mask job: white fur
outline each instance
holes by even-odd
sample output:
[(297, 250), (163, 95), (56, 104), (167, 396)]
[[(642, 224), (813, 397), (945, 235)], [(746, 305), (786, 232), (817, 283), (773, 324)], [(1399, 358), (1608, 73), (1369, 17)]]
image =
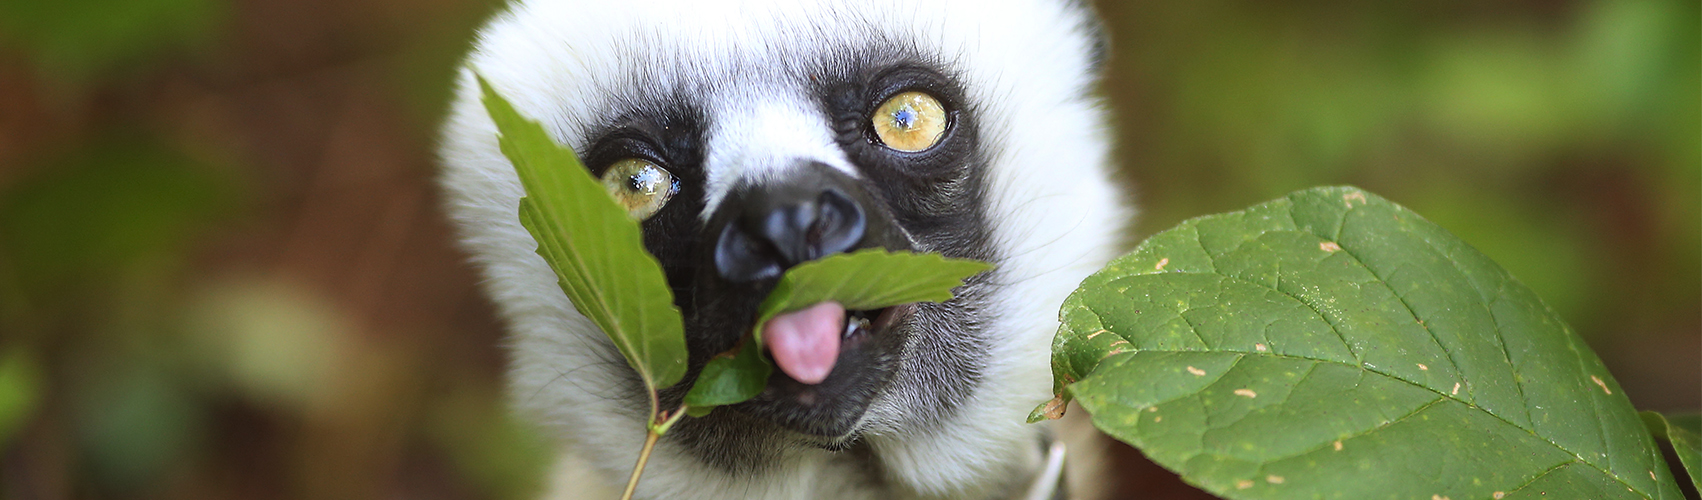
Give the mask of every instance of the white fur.
[[(643, 441), (643, 414), (611, 395), (618, 371), (627, 369), (605, 337), (570, 305), (516, 214), (522, 190), (513, 170), (497, 149), (495, 130), (479, 101), (471, 73), (483, 75), (523, 113), (540, 120), (560, 142), (582, 148), (605, 109), (631, 95), (629, 74), (642, 73), (656, 88), (689, 87), (711, 116), (706, 158), (710, 210), (734, 181), (749, 176), (775, 175), (773, 159), (810, 158), (855, 174), (833, 140), (831, 129), (802, 88), (764, 72), (772, 62), (811, 59), (824, 47), (854, 46), (870, 27), (919, 41), (963, 81), (987, 146), (993, 151), (991, 190), (995, 236), (1004, 254), (991, 329), (995, 341), (982, 385), (949, 422), (923, 431), (893, 404), (873, 404), (863, 423), (889, 484), (908, 497), (974, 498), (986, 495), (981, 486), (1037, 466), (1037, 426), (1023, 423), (1030, 410), (1050, 397), (1049, 347), (1057, 325), (1057, 307), (1078, 282), (1109, 259), (1128, 213), (1110, 179), (1102, 114), (1096, 102), (1081, 96), (1093, 85), (1082, 13), (1055, 0), (834, 1), (824, 0), (522, 0), (482, 30), (444, 132), (442, 182), (466, 247), (487, 278), (485, 287), (512, 330), (512, 391), (515, 404), (562, 441), (566, 465), (596, 469), (596, 475), (565, 471), (557, 477), (600, 478), (601, 484), (556, 484), (558, 498), (619, 490)], [(662, 442), (638, 490), (642, 498), (886, 498), (883, 492), (852, 482), (851, 464), (831, 452), (815, 449), (789, 450), (783, 466), (767, 474), (734, 478), (702, 465)], [(917, 395), (897, 393), (890, 398), (917, 399)]]

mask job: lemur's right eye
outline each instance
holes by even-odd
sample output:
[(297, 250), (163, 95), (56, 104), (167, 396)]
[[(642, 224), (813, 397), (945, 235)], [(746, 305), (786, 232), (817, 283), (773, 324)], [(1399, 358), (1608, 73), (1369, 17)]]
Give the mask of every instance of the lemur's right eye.
[(630, 217), (639, 220), (643, 220), (658, 212), (679, 189), (679, 180), (666, 170), (652, 162), (635, 158), (627, 158), (619, 161), (609, 167), (603, 174), (601, 180), (603, 184), (619, 203), (628, 210)]

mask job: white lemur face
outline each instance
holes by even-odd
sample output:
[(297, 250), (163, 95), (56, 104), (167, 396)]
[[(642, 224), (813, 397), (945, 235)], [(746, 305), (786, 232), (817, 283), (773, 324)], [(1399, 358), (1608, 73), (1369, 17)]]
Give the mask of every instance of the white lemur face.
[(516, 215), (522, 189), (477, 98), (474, 71), (580, 155), (594, 176), (610, 178), (644, 218), (645, 245), (662, 263), (685, 320), (692, 370), (683, 383), (663, 392), (665, 406), (675, 406), (708, 357), (731, 348), (750, 327), (756, 307), (786, 267), (822, 255), (868, 247), (925, 251), (992, 262), (997, 268), (968, 282), (951, 302), (851, 312), (851, 327), (825, 380), (806, 385), (779, 369), (758, 398), (679, 423), (664, 439), (641, 484), (640, 495), (704, 498), (1006, 497), (1032, 477), (1041, 428), (1023, 423), (1030, 409), (1050, 397), (1049, 347), (1059, 304), (1081, 279), (1108, 260), (1127, 215), (1109, 178), (1102, 115), (1091, 95), (1102, 46), (1090, 11), (1066, 0), (946, 1), (523, 0), (482, 30), (444, 134), (442, 182), (465, 244), (487, 278), (485, 286), (512, 330), (513, 401), (613, 483), (625, 479), (643, 440), (648, 401), (637, 378), (605, 336), (572, 308)]

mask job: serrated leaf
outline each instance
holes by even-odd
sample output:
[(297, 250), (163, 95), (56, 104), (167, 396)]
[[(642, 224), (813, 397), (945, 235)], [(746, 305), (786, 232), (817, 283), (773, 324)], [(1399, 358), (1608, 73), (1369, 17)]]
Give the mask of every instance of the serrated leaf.
[(765, 324), (776, 315), (828, 301), (838, 302), (849, 310), (869, 310), (917, 302), (945, 302), (953, 297), (952, 290), (969, 277), (992, 268), (989, 264), (971, 260), (946, 258), (940, 255), (908, 252), (890, 252), (879, 248), (829, 256), (801, 264), (788, 270), (759, 307), (758, 318), (743, 345), (734, 355), (722, 355), (710, 360), (684, 400), (691, 407), (734, 404), (750, 399), (763, 389), (772, 371), (772, 364), (760, 356), (761, 332)]
[(1697, 490), (1702, 490), (1702, 414), (1667, 415), (1650, 411), (1640, 413), (1645, 423), (1657, 438), (1666, 440), (1672, 446), (1692, 484)]
[(1155, 236), (1088, 279), (1066, 300), (1052, 358), (1059, 406), (1073, 396), (1093, 417), (1095, 425), (1204, 489), (1229, 498), (1476, 499), (1480, 498), (1681, 499), (1658, 450), (1619, 386), (1583, 341), (1529, 290), (1490, 260), (1434, 224), (1387, 200), (1351, 187), (1307, 189), (1242, 211), (1197, 218)]
[(868, 310), (916, 302), (945, 302), (953, 297), (952, 290), (969, 277), (992, 268), (990, 264), (972, 260), (947, 258), (937, 254), (905, 252), (892, 252), (877, 248), (835, 255), (801, 264), (788, 270), (759, 308), (759, 318), (753, 329), (759, 333), (767, 321), (782, 313), (797, 310), (826, 301), (836, 301), (849, 310)]
[(520, 200), (520, 220), (539, 244), (537, 251), (557, 274), (560, 286), (577, 309), (606, 333), (651, 391), (677, 383), (685, 375), (687, 358), (682, 321), (659, 263), (643, 248), (640, 227), (568, 149), (556, 143), (537, 122), (523, 117), (481, 78), (484, 105), (499, 129), (501, 151), (514, 165), (528, 196)]

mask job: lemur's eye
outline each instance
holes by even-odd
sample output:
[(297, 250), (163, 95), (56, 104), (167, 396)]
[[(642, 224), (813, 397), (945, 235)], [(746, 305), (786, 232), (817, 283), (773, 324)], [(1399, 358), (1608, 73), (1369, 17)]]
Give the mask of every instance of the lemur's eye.
[(926, 93), (911, 91), (896, 95), (879, 106), (872, 117), (873, 128), (879, 140), (888, 147), (899, 151), (916, 152), (927, 150), (939, 142), (947, 128), (949, 117), (939, 101)]
[(602, 175), (602, 183), (609, 191), (628, 211), (632, 218), (642, 220), (658, 212), (679, 189), (679, 182), (670, 172), (651, 162), (633, 157), (619, 161), (609, 167)]

